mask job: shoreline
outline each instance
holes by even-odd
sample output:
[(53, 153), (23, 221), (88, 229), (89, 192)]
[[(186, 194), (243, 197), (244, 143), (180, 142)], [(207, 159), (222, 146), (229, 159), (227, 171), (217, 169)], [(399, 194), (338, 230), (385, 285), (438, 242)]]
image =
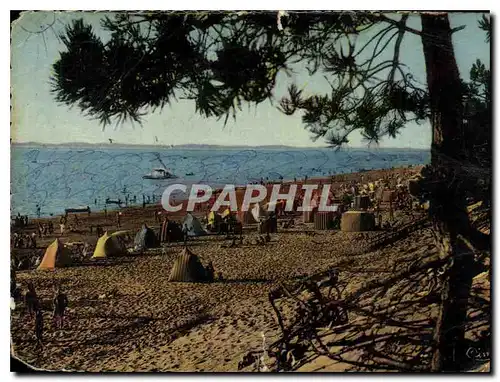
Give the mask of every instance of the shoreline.
[[(423, 164), (419, 165), (413, 165), (390, 168), (373, 169), (364, 171), (359, 171), (347, 173), (341, 173), (325, 176), (301, 178), (293, 179), (285, 179), (282, 181), (269, 181), (264, 187), (270, 187), (280, 184), (284, 186), (295, 184), (300, 187), (304, 184), (312, 184), (316, 183), (329, 184), (335, 184), (344, 182), (359, 181), (372, 181), (391, 174), (398, 173), (403, 173), (409, 171), (418, 171), (426, 165)], [(106, 210), (109, 213), (114, 214), (119, 211), (124, 212), (131, 210), (140, 210), (149, 211), (161, 209), (164, 210), (161, 204), (161, 194), (159, 198), (153, 203), (146, 204), (145, 208), (142, 207), (142, 202), (121, 207), (111, 204)], [(56, 212), (51, 215), (41, 215), (39, 216), (27, 214), (31, 221), (37, 221), (52, 220), (64, 215), (64, 210), (57, 214)], [(89, 205), (92, 215), (102, 215), (105, 213), (105, 208), (94, 209)], [(175, 205), (187, 203), (187, 198), (174, 200)], [(168, 212), (174, 216), (181, 213), (186, 213), (185, 206), (178, 212)], [(213, 194), (217, 195), (222, 191), (221, 187), (212, 188)], [(236, 191), (246, 189), (246, 185), (235, 185)], [(18, 214), (11, 210), (11, 220)], [(205, 206), (209, 202), (203, 202), (201, 206)]]

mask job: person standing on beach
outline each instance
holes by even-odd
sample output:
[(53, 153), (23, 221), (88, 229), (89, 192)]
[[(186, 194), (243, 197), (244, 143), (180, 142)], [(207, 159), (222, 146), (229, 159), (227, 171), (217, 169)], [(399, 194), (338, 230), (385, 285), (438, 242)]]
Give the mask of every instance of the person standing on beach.
[(67, 217), (65, 216), (61, 216), (60, 221), (60, 232), (61, 236), (64, 235), (65, 231), (65, 226), (67, 221)]
[(26, 234), (26, 248), (34, 248), (33, 245), (32, 236), (28, 234)]
[(61, 285), (56, 288), (55, 293), (53, 300), (53, 318), (56, 328), (61, 329), (63, 325), (64, 316), (65, 310), (68, 305), (68, 300), (66, 294), (62, 290)]
[(43, 256), (37, 256), (37, 257), (34, 264), (34, 268), (38, 268), (38, 267), (40, 264), (43, 258)]
[(10, 271), (10, 296), (14, 298), (16, 294), (17, 285), (17, 281), (16, 272), (14, 268), (14, 267), (11, 266)]
[(121, 226), (121, 212), (117, 212), (116, 215), (116, 220), (117, 228), (120, 228)]
[(35, 315), (35, 334), (37, 342), (37, 349), (42, 348), (43, 348), (43, 329), (44, 331), (43, 315), (42, 310), (38, 307), (37, 307)]
[(33, 317), (33, 313), (38, 309), (38, 300), (36, 292), (33, 284), (30, 280), (30, 282), (28, 282), (28, 290), (25, 295), (25, 303), (27, 310), (27, 312), (31, 318)]
[(34, 231), (31, 235), (31, 248), (32, 248), (36, 249), (37, 247), (36, 239), (36, 235)]
[(188, 232), (189, 230), (186, 224), (185, 223), (182, 229), (183, 237), (185, 246), (187, 244), (188, 236)]
[(18, 240), (18, 246), (16, 247), (20, 248), (23, 248), (24, 246), (24, 240), (22, 235), (19, 235)]

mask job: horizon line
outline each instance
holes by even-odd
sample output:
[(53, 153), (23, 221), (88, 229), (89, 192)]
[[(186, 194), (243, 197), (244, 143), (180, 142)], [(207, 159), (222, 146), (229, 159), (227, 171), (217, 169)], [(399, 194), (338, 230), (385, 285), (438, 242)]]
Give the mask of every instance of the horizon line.
[[(78, 146), (82, 147), (86, 146), (111, 148), (116, 147), (152, 147), (173, 149), (178, 148), (201, 148), (205, 147), (210, 148), (279, 148), (306, 149), (335, 149), (335, 147), (326, 145), (322, 146), (301, 146), (281, 145), (277, 144), (273, 145), (244, 145), (238, 144), (234, 145), (212, 144), (202, 144), (190, 143), (174, 145), (164, 144), (150, 144), (122, 143), (118, 142), (114, 143), (104, 143), (73, 142), (53, 143), (45, 143), (32, 141), (24, 142), (15, 142), (11, 141), (11, 146), (23, 146), (28, 147), (32, 146), (41, 147), (65, 147)], [(430, 150), (430, 147), (376, 147), (371, 147), (367, 146), (344, 146), (340, 149), (394, 149), (417, 150)]]

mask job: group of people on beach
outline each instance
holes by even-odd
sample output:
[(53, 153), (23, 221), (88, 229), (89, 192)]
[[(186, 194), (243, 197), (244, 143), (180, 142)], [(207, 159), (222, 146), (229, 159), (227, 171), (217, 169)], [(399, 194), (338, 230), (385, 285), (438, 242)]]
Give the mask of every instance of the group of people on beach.
[[(25, 314), (28, 314), (30, 320), (34, 320), (34, 331), (36, 340), (36, 344), (37, 349), (43, 348), (44, 344), (43, 338), (44, 330), (44, 321), (42, 305), (37, 295), (33, 282), (29, 281), (27, 284), (27, 289), (23, 299)], [(54, 293), (52, 301), (52, 315), (53, 325), (55, 329), (62, 329), (64, 324), (65, 311), (69, 303), (67, 296), (64, 292), (61, 284), (59, 284), (54, 287)], [(11, 270), (11, 298), (14, 302), (19, 300), (22, 294), (17, 285), (16, 275), (15, 271)]]
[(15, 227), (24, 227), (28, 226), (29, 221), (27, 215), (23, 215), (23, 216), (18, 213), (16, 217), (15, 215), (13, 222)]
[(37, 232), (32, 232), (31, 234), (25, 233), (27, 234), (18, 233), (16, 232), (12, 234), (11, 239), (11, 247), (21, 249), (37, 249), (37, 235), (38, 233), (38, 238), (42, 238), (47, 235), (53, 233), (53, 224), (50, 222), (49, 224), (45, 224), (38, 223), (38, 228)]
[(32, 248), (32, 249), (36, 248), (36, 235), (34, 232), (30, 235), (31, 234), (26, 234), (14, 233), (11, 237), (11, 247), (14, 248)]
[(54, 232), (54, 226), (51, 220), (47, 223), (38, 223), (37, 228), (39, 238), (43, 238), (45, 236), (52, 235)]
[(16, 248), (28, 248), (37, 249), (37, 235), (39, 239), (52, 234), (54, 231), (53, 222), (43, 223), (38, 222), (37, 227), (37, 231), (30, 234), (24, 234), (15, 232), (11, 237), (11, 247)]

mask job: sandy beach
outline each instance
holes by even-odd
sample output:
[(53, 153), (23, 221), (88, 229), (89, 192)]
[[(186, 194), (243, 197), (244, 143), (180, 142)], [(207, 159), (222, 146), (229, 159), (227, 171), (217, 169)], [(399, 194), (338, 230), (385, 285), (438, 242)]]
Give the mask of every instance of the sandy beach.
[[(173, 243), (149, 250), (139, 255), (125, 255), (102, 264), (82, 264), (50, 271), (25, 270), (17, 272), (17, 278), (24, 292), (26, 282), (33, 281), (42, 306), (45, 325), (45, 346), (42, 352), (35, 350), (34, 324), (21, 306), (11, 313), (11, 328), (12, 344), (15, 355), (32, 366), (48, 370), (105, 371), (164, 371), (183, 372), (200, 371), (235, 372), (243, 356), (275, 341), (281, 334), (268, 298), (268, 292), (282, 282), (291, 282), (333, 268), (339, 271), (339, 282), (343, 287), (343, 295), (356, 295), (360, 307), (369, 303), (380, 308), (404, 289), (405, 299), (418, 301), (418, 311), (412, 305), (397, 312), (401, 319), (418, 321), (422, 332), (430, 331), (437, 312), (437, 302), (427, 294), (429, 281), (424, 277), (410, 287), (402, 280), (397, 280), (380, 295), (380, 290), (361, 292), (368, 282), (388, 280), (404, 268), (416, 262), (424, 267), (436, 260), (437, 254), (429, 224), (420, 226), (405, 237), (375, 250), (369, 245), (386, 233), (382, 231), (353, 233), (336, 230), (315, 231), (311, 223), (303, 223), (298, 216), (294, 228), (280, 228), (265, 245), (256, 245), (257, 225), (244, 225), (243, 242), (229, 249), (224, 234), (198, 237), (188, 241), (188, 247), (205, 264), (212, 261), (216, 271), (222, 273), (224, 280), (211, 283), (189, 283), (167, 282), (174, 260), (184, 247), (184, 243)], [(109, 231), (116, 230), (113, 213), (92, 212), (89, 216), (81, 213), (81, 232), (69, 233), (60, 238), (63, 243), (78, 241), (94, 245), (98, 238), (88, 230), (88, 226), (99, 224)], [(122, 208), (121, 229), (136, 232), (144, 222), (158, 231), (159, 223), (155, 222), (154, 213), (159, 206)], [(61, 281), (69, 299), (67, 321), (62, 329), (54, 329), (51, 324), (53, 285)], [(334, 185), (354, 179), (364, 182), (380, 178), (390, 173), (395, 177), (420, 171), (416, 168), (372, 171), (325, 179)], [(353, 368), (352, 364), (321, 357), (312, 357), (298, 371), (345, 371)], [(359, 321), (374, 331), (382, 325), (385, 332), (392, 332), (391, 324), (375, 316), (368, 318), (355, 311), (349, 311), (350, 331), (356, 331)], [(478, 299), (489, 300), (488, 263), (476, 279), (473, 290)], [(393, 230), (422, 217), (420, 212), (395, 211)], [(476, 319), (467, 334), (473, 342), (481, 332), (489, 328), (488, 320), (471, 312)], [(38, 240), (36, 252), (41, 253), (60, 233)], [(18, 256), (33, 254), (34, 250), (20, 249), (12, 252)], [(32, 224), (17, 231), (29, 233), (35, 230), (36, 219)], [(412, 352), (426, 352), (426, 343), (416, 345)], [(347, 357), (354, 360), (361, 355), (352, 353)], [(254, 371), (254, 366), (248, 366), (241, 371)]]

